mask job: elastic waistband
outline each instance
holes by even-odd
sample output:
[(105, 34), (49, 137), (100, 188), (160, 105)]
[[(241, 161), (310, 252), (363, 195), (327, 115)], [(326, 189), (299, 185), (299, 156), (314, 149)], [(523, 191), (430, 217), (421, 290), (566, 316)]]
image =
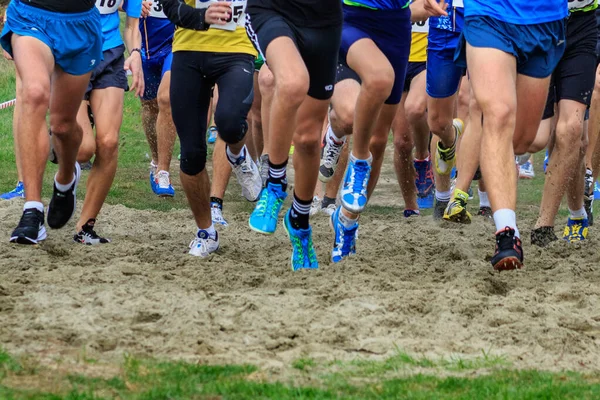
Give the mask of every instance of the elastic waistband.
[(349, 5), (344, 3), (342, 5), (344, 13), (348, 12), (353, 13), (362, 13), (366, 15), (374, 15), (381, 16), (385, 14), (387, 18), (387, 15), (391, 16), (404, 15), (411, 9), (408, 7), (392, 9), (373, 9), (365, 7), (359, 6)]
[(29, 5), (19, 0), (12, 1), (19, 10), (29, 13), (43, 16), (47, 18), (51, 18), (63, 20), (77, 20), (86, 19), (95, 14), (99, 13), (95, 6), (89, 10), (84, 12), (76, 13), (64, 13), (56, 12), (40, 8), (35, 6)]

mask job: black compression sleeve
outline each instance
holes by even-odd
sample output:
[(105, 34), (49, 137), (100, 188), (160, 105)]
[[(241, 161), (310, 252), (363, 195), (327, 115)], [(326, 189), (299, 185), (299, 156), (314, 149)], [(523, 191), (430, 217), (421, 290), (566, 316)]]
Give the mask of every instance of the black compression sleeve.
[(206, 9), (197, 9), (188, 5), (182, 0), (159, 0), (163, 7), (164, 12), (168, 19), (174, 24), (183, 28), (202, 31), (209, 30), (210, 25), (205, 22), (205, 17)]

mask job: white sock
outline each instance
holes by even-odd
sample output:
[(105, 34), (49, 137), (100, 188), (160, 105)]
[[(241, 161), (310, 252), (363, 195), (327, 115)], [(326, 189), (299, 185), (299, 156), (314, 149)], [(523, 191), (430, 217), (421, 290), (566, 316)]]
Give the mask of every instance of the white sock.
[(446, 191), (438, 191), (436, 190), (435, 196), (438, 201), (450, 201), (452, 194), (452, 190)]
[(207, 229), (198, 228), (198, 231), (203, 230), (207, 232), (212, 239), (216, 239), (216, 231), (214, 225), (211, 223), (210, 227), (206, 228)]
[(430, 160), (430, 156), (425, 157), (427, 158), (421, 159), (415, 159), (415, 161), (428, 162)]
[(516, 223), (516, 215), (514, 210), (508, 209), (501, 209), (494, 212), (493, 217), (496, 227), (496, 231), (498, 232), (503, 230), (507, 227), (511, 228), (515, 230), (515, 236), (520, 237), (519, 231), (518, 231)]
[(571, 218), (575, 219), (588, 218), (588, 216), (586, 212), (584, 207), (580, 208), (582, 209), (576, 210), (575, 211), (570, 209), (569, 208), (570, 216)]
[(344, 213), (340, 211), (339, 216), (339, 220), (345, 228), (350, 228), (354, 226), (356, 224), (358, 217), (354, 218), (354, 219), (345, 215)]
[(338, 138), (333, 131), (331, 125), (329, 125), (327, 131), (326, 136), (329, 141), (339, 145), (344, 144), (346, 141), (346, 136), (341, 137), (343, 138)]
[(60, 192), (67, 192), (71, 187), (75, 181), (76, 180), (76, 176), (74, 175), (73, 179), (70, 183), (66, 184), (62, 184), (58, 183), (55, 175), (55, 179), (54, 179), (56, 187)]
[(235, 164), (238, 160), (245, 152), (245, 150), (246, 146), (242, 147), (242, 148), (238, 154), (235, 154), (231, 151), (230, 146), (227, 145), (226, 148), (226, 153), (229, 160), (232, 164)]
[(44, 212), (44, 207), (42, 203), (37, 201), (26, 201), (24, 205), (23, 210), (31, 209), (34, 208), (41, 212)]
[(491, 207), (488, 196), (487, 192), (484, 192), (478, 189), (478, 193), (480, 201), (480, 207)]
[(350, 160), (355, 162), (356, 161), (367, 161), (370, 166), (372, 163), (373, 158), (371, 154), (369, 154), (369, 158), (365, 160), (355, 157), (353, 153), (351, 151), (350, 156)]

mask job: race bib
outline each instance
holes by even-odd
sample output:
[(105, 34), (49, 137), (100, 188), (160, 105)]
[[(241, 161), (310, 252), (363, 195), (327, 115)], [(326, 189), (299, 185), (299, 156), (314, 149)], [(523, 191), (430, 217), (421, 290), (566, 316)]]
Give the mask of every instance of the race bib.
[(464, 0), (455, 0), (452, 2), (452, 6), (456, 8), (464, 8)]
[(112, 14), (118, 11), (119, 5), (120, 5), (120, 1), (116, 0), (96, 0), (96, 8), (99, 10), (100, 14)]
[(164, 12), (162, 4), (157, 0), (154, 0), (153, 4), (152, 4), (149, 16), (151, 17), (165, 19), (167, 18)]
[[(245, 22), (245, 12), (247, 0), (234, 0), (230, 1), (231, 9), (231, 17), (225, 25), (211, 25), (210, 29), (218, 29), (230, 31), (235, 31), (238, 26), (244, 26)], [(196, 0), (196, 8), (200, 9), (204, 9), (208, 8), (210, 4), (217, 2), (213, 0)]]
[(428, 33), (429, 31), (429, 19), (428, 19), (424, 21), (414, 22), (412, 24), (412, 32), (415, 33)]
[(583, 9), (594, 4), (595, 0), (569, 0), (568, 2), (568, 6), (569, 10), (574, 10)]

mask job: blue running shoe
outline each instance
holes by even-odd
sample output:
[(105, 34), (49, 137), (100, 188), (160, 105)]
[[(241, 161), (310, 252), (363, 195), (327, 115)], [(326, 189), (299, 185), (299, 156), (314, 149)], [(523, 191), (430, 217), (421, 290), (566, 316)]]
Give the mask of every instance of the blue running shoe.
[(434, 192), (435, 187), (434, 182), (434, 176), (431, 161), (415, 160), (414, 165), (417, 175), (415, 181), (415, 185), (417, 189), (417, 202), (420, 209), (424, 209), (433, 208)]
[(420, 214), (419, 210), (405, 209), (403, 212), (404, 217), (408, 219), (408, 218), (415, 217), (419, 217), (420, 215)]
[(434, 206), (435, 194), (435, 190), (432, 190), (426, 197), (422, 198), (418, 196), (417, 197), (417, 204), (419, 207), (419, 209), (432, 209)]
[(544, 173), (546, 173), (547, 167), (548, 167), (549, 159), (549, 153), (547, 149), (546, 150), (543, 166)]
[(596, 182), (594, 188), (594, 199), (599, 200), (600, 200), (600, 185), (599, 187), (598, 182)]
[(14, 189), (8, 192), (4, 193), (0, 195), (0, 199), (5, 200), (10, 200), (16, 198), (25, 198), (25, 195), (24, 186), (23, 182), (19, 181)]
[(207, 133), (208, 137), (207, 141), (209, 144), (213, 144), (216, 142), (218, 134), (218, 131), (216, 126), (212, 126), (208, 128), (208, 132)]
[(254, 231), (265, 234), (272, 234), (275, 232), (279, 213), (282, 207), (283, 203), (287, 196), (280, 184), (275, 184), (268, 182), (266, 187), (261, 192), (261, 194), (256, 206), (249, 219), (249, 227)]
[(457, 171), (456, 167), (453, 167), (451, 171), (450, 178), (452, 179), (456, 179), (457, 177)]
[(153, 190), (156, 195), (160, 197), (175, 197), (175, 192), (170, 180), (170, 174), (166, 171), (160, 171), (154, 175), (155, 181), (153, 186)]
[(334, 242), (331, 260), (335, 263), (341, 262), (345, 258), (348, 256), (356, 253), (356, 248), (357, 232), (359, 225), (357, 221), (351, 228), (346, 228), (340, 221), (339, 219), (342, 208), (338, 207), (331, 217), (330, 222), (334, 232)]
[(284, 227), (292, 245), (292, 250), (291, 265), (293, 270), (296, 271), (300, 269), (318, 269), (318, 262), (312, 239), (312, 228), (304, 229), (295, 229), (291, 226), (290, 219), (291, 208), (286, 214), (284, 218)]
[(589, 227), (589, 222), (587, 218), (575, 218), (569, 217), (567, 222), (567, 226), (565, 227), (563, 235), (563, 239), (570, 243), (579, 242), (583, 241), (587, 238)]
[(340, 194), (342, 206), (347, 210), (353, 213), (358, 213), (362, 212), (366, 205), (368, 200), (367, 193), (367, 186), (369, 181), (371, 169), (370, 161), (364, 160), (356, 160), (351, 157), (349, 161), (347, 170), (344, 179)]

